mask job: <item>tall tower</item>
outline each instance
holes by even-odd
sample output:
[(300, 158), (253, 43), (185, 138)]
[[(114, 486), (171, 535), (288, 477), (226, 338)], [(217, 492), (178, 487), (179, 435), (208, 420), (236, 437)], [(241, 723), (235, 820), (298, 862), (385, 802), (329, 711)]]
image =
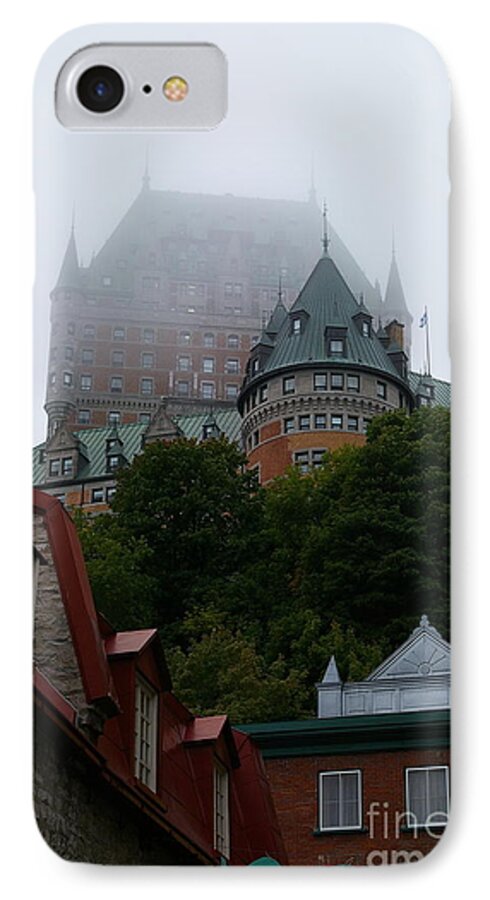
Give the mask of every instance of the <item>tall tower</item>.
[(388, 325), (379, 339), (373, 327), (373, 317), (362, 300), (358, 302), (329, 254), (328, 237), (324, 231), (324, 252), (289, 312), (278, 302), (271, 319), (251, 353), (238, 403), (242, 419), (242, 435), (250, 466), (257, 468), (260, 481), (264, 483), (283, 473), (290, 464), (297, 464), (302, 472), (321, 464), (324, 454), (345, 444), (363, 444), (368, 423), (373, 417), (399, 408), (412, 409), (413, 399), (408, 382), (407, 357), (403, 349), (403, 326)]
[(74, 370), (76, 347), (75, 343), (77, 302), (81, 294), (80, 271), (73, 224), (56, 286), (51, 294), (51, 338), (49, 356), (48, 380), (45, 407), (48, 418), (47, 434), (50, 439), (61, 425), (65, 424), (76, 408), (74, 397), (75, 383)]

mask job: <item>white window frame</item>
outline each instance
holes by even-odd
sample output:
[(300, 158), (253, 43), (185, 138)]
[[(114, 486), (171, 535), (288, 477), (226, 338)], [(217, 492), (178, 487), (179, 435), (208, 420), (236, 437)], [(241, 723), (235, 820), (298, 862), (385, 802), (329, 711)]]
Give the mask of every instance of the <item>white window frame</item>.
[[(406, 819), (405, 826), (415, 830), (419, 828), (431, 827), (446, 827), (449, 810), (449, 765), (434, 765), (432, 766), (414, 766), (405, 768), (405, 795)], [(409, 782), (409, 773), (416, 771), (419, 772), (423, 771), (427, 773), (435, 770), (443, 770), (445, 773), (446, 813), (446, 821), (431, 821), (431, 817), (434, 813), (430, 812), (424, 822), (414, 821), (415, 815), (411, 809)], [(429, 795), (427, 792), (425, 799), (427, 805)], [(426, 780), (426, 789), (428, 785), (428, 780)], [(443, 812), (436, 810), (433, 812)]]
[[(322, 771), (318, 773), (318, 827), (320, 832), (351, 831), (358, 831), (362, 829), (362, 769), (348, 769), (344, 770)], [(342, 815), (342, 775), (354, 774), (357, 776), (358, 794), (358, 823), (355, 825), (350, 825), (340, 824), (336, 826), (325, 826), (322, 821), (323, 817), (323, 780), (327, 777), (339, 777), (339, 819)]]
[(230, 796), (229, 783), (229, 773), (227, 768), (216, 759), (214, 763), (213, 782), (213, 792), (214, 848), (220, 855), (227, 859), (230, 859), (230, 817), (229, 800)]
[(134, 734), (134, 773), (137, 780), (156, 793), (157, 775), (158, 710), (158, 694), (143, 677), (137, 673), (135, 687), (135, 711)]

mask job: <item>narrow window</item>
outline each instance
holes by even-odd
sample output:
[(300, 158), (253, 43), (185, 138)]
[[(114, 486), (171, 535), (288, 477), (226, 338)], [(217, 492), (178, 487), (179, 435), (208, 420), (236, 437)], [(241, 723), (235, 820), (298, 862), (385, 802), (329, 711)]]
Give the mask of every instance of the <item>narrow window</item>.
[(206, 400), (214, 399), (215, 395), (215, 387), (214, 383), (210, 382), (201, 382), (201, 395), (202, 399), (208, 399)]
[(266, 402), (268, 398), (268, 385), (266, 384), (261, 386), (259, 392), (259, 396), (260, 402)]
[(90, 410), (81, 409), (78, 413), (78, 424), (85, 425), (90, 423), (91, 415)]
[(115, 366), (120, 367), (124, 365), (124, 352), (120, 350), (116, 350), (112, 352), (112, 364)]
[(289, 417), (284, 419), (283, 424), (284, 433), (290, 433), (294, 431), (294, 417)]
[(331, 390), (343, 390), (344, 386), (344, 375), (339, 373), (332, 373), (331, 378)]
[(327, 373), (314, 373), (314, 391), (323, 391), (327, 390)]
[(288, 376), (283, 379), (283, 394), (291, 394), (295, 392), (295, 376)]
[(94, 358), (94, 353), (93, 349), (87, 348), (82, 349), (81, 359), (82, 363), (87, 364), (93, 364)]
[(49, 476), (56, 476), (60, 475), (61, 471), (61, 459), (52, 459), (49, 463)]
[(123, 378), (120, 376), (112, 376), (110, 382), (110, 393), (122, 393), (123, 387)]
[(360, 388), (360, 379), (358, 375), (347, 375), (347, 387), (348, 391), (355, 392), (359, 392)]
[(81, 375), (80, 380), (80, 389), (83, 391), (90, 391), (92, 387), (92, 376), (85, 374), (86, 375)]
[(345, 829), (358, 829), (362, 826), (361, 795), (361, 773), (359, 769), (333, 772), (321, 772), (319, 778), (319, 827), (321, 831)]
[(348, 416), (347, 423), (348, 432), (349, 431), (358, 431), (359, 422), (358, 417), (354, 416)]
[(98, 503), (104, 501), (104, 488), (93, 488), (91, 494), (91, 503)]
[(309, 456), (308, 451), (299, 451), (294, 453), (294, 460), (295, 464), (299, 469), (302, 474), (307, 474), (309, 467)]
[(142, 361), (142, 367), (145, 368), (150, 369), (154, 367), (154, 354), (149, 352), (144, 352), (141, 357)]
[(214, 348), (215, 346), (215, 338), (214, 334), (210, 333), (205, 333), (203, 337), (203, 339), (204, 347), (209, 348)]
[(114, 410), (109, 411), (107, 419), (109, 425), (116, 426), (120, 424), (121, 419), (121, 415), (120, 411)]
[(303, 415), (299, 416), (299, 430), (302, 431), (306, 431), (310, 430), (310, 416), (308, 415)]
[(64, 372), (63, 375), (63, 385), (67, 387), (72, 387), (73, 383), (73, 377), (72, 373), (68, 372)]
[(377, 395), (379, 398), (386, 399), (387, 393), (387, 388), (386, 383), (379, 381), (377, 383)]
[(230, 852), (229, 803), (229, 775), (227, 769), (216, 761), (214, 769), (214, 849), (225, 858), (229, 858)]
[(326, 415), (324, 414), (316, 414), (314, 419), (315, 427), (316, 430), (321, 430), (326, 429)]
[(215, 362), (214, 358), (204, 357), (202, 363), (203, 372), (207, 374), (213, 374), (215, 370)]
[(158, 709), (157, 694), (142, 678), (138, 676), (136, 682), (135, 711), (135, 777), (152, 790), (156, 791), (156, 768), (157, 718)]
[(140, 391), (142, 395), (149, 395), (153, 394), (154, 387), (153, 386), (153, 378), (142, 378), (140, 385)]
[(407, 768), (406, 773), (406, 804), (408, 816), (407, 826), (414, 827), (428, 825), (445, 825), (448, 817), (449, 801), (449, 771), (447, 766)]
[(72, 475), (73, 471), (73, 460), (70, 456), (62, 460), (62, 475)]

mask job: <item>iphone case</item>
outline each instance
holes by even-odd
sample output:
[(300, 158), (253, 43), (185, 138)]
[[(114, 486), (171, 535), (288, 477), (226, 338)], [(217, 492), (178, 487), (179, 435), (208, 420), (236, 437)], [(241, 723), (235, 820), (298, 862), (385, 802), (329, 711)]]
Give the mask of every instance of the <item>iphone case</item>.
[[(381, 25), (95, 25), (64, 35), (45, 54), (36, 77), (34, 175), (38, 245), (35, 295), (34, 587), (35, 814), (42, 837), (65, 860), (128, 865), (379, 865), (419, 860), (440, 842), (449, 812), (449, 407), (447, 229), (449, 86), (443, 62), (422, 36), (399, 27)], [(212, 130), (71, 132), (56, 118), (54, 85), (65, 61), (82, 47), (97, 44), (215, 44), (227, 58), (228, 106), (225, 119)], [(186, 73), (161, 70), (165, 80)]]

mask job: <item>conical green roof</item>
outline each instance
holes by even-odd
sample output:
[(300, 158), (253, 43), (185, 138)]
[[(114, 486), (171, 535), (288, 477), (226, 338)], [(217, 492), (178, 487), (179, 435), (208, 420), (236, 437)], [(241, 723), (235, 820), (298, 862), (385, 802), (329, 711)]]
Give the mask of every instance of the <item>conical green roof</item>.
[(70, 236), (61, 267), (56, 286), (57, 289), (62, 288), (70, 288), (79, 286), (80, 282), (80, 273), (74, 232), (73, 227)]
[(409, 314), (409, 312), (405, 297), (397, 264), (395, 255), (393, 252), (383, 308), (384, 316), (399, 313)]
[[(320, 259), (280, 328), (274, 347), (261, 372), (269, 372), (303, 364), (328, 363), (344, 366), (361, 365), (399, 378), (399, 374), (372, 330), (370, 336), (364, 336), (353, 318), (361, 312), (367, 312), (365, 305), (361, 308), (331, 257), (326, 255)], [(343, 357), (329, 355), (329, 341), (325, 339), (328, 327), (345, 329), (346, 353)], [(300, 333), (295, 333), (291, 327), (291, 320), (297, 312), (302, 320)]]

